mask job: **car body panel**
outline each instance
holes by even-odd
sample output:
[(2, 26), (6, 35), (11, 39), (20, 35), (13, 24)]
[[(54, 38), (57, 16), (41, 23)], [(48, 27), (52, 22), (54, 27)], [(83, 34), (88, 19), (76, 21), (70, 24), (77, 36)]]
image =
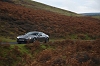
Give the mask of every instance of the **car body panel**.
[(45, 41), (43, 42), (48, 41), (46, 40), (50, 37), (48, 35), (42, 32), (32, 31), (33, 32), (29, 32), (24, 35), (21, 35), (17, 37), (17, 41), (18, 43), (25, 42), (29, 42), (27, 41), (31, 42), (34, 42), (36, 40), (41, 42)]

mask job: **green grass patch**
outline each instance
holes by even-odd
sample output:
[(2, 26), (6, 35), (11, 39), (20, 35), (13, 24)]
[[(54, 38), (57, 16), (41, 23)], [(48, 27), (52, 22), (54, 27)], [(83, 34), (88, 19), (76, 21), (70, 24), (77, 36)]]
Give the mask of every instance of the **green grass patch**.
[(42, 44), (39, 46), (43, 49), (56, 49), (48, 44)]
[(7, 38), (0, 36), (0, 41), (3, 42), (16, 42), (16, 40), (14, 39)]
[(68, 37), (71, 39), (75, 39), (86, 40), (91, 40), (94, 39), (89, 36), (87, 35), (89, 34), (72, 34)]
[(25, 44), (15, 44), (17, 45), (12, 44), (11, 47), (11, 48), (15, 48), (16, 47), (23, 53), (29, 53), (29, 51), (28, 51), (26, 47), (25, 49)]
[(70, 39), (77, 39), (77, 35), (75, 34), (71, 34), (70, 37)]

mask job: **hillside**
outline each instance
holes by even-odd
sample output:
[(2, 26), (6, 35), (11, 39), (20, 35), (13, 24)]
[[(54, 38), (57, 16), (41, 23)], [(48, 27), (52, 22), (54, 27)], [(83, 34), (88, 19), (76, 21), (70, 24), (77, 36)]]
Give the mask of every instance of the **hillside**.
[(4, 1), (8, 1), (8, 2), (16, 4), (21, 5), (25, 7), (36, 9), (40, 9), (49, 11), (61, 14), (69, 16), (80, 16), (80, 15), (70, 11), (65, 10), (51, 6), (41, 3), (35, 1), (29, 0), (2, 0)]
[(76, 42), (72, 40), (66, 40), (62, 41), (57, 41), (52, 43), (52, 42), (47, 43), (45, 44), (41, 44), (38, 42), (37, 42), (30, 44), (19, 44), (21, 45), (17, 44), (15, 45), (13, 44), (14, 45), (6, 44), (0, 44), (0, 66), (100, 66), (100, 50), (99, 52), (100, 46), (100, 40), (90, 41), (76, 41)]
[[(94, 18), (88, 17), (80, 17), (60, 15), (60, 14), (45, 10), (40, 9), (32, 8), (25, 7), (21, 5), (5, 2), (0, 1), (0, 39), (2, 39), (5, 37), (16, 38), (18, 35), (23, 34), (26, 32), (33, 31), (42, 31), (50, 35), (50, 39), (53, 38), (58, 38), (62, 39), (63, 38), (67, 40), (56, 41), (45, 43), (36, 42), (32, 43), (22, 44), (10, 44), (8, 43), (2, 44), (2, 40), (0, 40), (0, 66), (100, 66), (100, 50), (99, 52), (100, 46), (100, 20)], [(70, 40), (72, 39), (83, 39), (81, 40)], [(8, 40), (6, 41), (10, 41), (12, 40)], [(93, 40), (90, 40), (91, 39)], [(94, 40), (95, 39), (97, 40)]]
[(50, 35), (50, 37), (54, 37), (58, 38), (56, 37), (68, 38), (75, 39), (79, 38), (84, 39), (93, 39), (100, 38), (100, 20), (88, 17), (72, 17), (71, 15), (71, 17), (63, 15), (62, 15), (52, 12), (39, 9), (27, 8), (22, 6), (0, 1), (0, 26), (1, 24), (0, 29), (0, 35), (2, 36), (6, 36), (15, 37), (20, 34), (24, 34), (25, 32), (32, 31), (42, 31)]

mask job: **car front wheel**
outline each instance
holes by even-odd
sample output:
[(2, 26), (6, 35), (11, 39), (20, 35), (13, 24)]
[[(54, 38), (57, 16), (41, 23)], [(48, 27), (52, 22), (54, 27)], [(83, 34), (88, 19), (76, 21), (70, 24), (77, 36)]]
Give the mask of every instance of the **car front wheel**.
[(21, 44), (21, 42), (16, 42), (19, 44)]
[(47, 43), (49, 40), (49, 38), (46, 38), (44, 42)]
[(32, 42), (35, 42), (36, 41), (36, 37), (35, 39), (34, 37)]

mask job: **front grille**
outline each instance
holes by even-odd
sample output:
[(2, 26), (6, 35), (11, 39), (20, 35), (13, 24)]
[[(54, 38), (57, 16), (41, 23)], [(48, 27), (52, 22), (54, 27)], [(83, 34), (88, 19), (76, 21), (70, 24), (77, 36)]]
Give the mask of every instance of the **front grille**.
[(25, 39), (23, 38), (20, 38), (16, 40), (20, 41), (25, 41)]

